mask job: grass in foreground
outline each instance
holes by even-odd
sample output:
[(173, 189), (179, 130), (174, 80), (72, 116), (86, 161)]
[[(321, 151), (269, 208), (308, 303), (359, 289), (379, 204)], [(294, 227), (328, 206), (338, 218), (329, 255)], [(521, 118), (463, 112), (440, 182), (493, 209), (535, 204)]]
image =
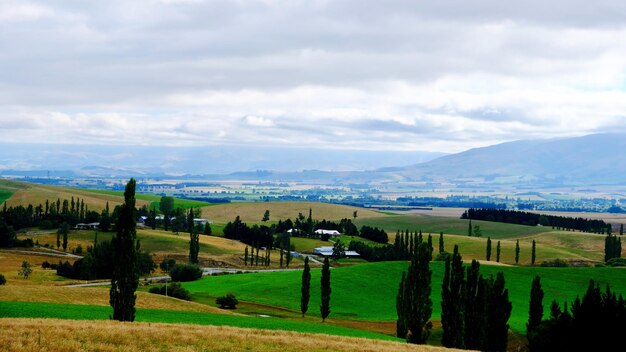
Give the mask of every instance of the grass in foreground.
[[(313, 323), (274, 318), (254, 317), (240, 315), (185, 311), (185, 312), (170, 310), (159, 309), (137, 308), (136, 322), (170, 323), (202, 325), (229, 326), (258, 329), (283, 330), (312, 333), (319, 333), (342, 336), (348, 336), (397, 341), (396, 337), (324, 323)], [(108, 320), (109, 315), (112, 314), (112, 308), (107, 306), (65, 304), (31, 302), (22, 302), (0, 301), (0, 317), (45, 318), (53, 318), (77, 320)]]
[(255, 351), (264, 352), (275, 351), (288, 352), (311, 351), (335, 351), (339, 352), (360, 351), (371, 352), (404, 351), (427, 352), (444, 350), (438, 347), (410, 345), (405, 343), (305, 333), (244, 329), (231, 327), (195, 326), (191, 329), (186, 325), (163, 324), (123, 323), (112, 321), (78, 321), (42, 319), (0, 319), (0, 330), (14, 332), (0, 335), (0, 343), (6, 351), (30, 351), (51, 350), (74, 351), (79, 350), (90, 351), (113, 350), (136, 351), (156, 350), (169, 351)]

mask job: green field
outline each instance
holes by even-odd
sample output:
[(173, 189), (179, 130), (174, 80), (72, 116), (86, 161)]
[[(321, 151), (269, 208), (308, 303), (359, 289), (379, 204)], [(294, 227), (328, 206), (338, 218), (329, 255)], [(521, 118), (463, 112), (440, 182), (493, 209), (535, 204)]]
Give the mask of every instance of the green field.
[[(177, 208), (188, 209), (192, 207), (195, 208), (203, 207), (212, 205), (212, 203), (201, 201), (186, 199), (178, 198), (174, 198), (174, 207)], [(161, 196), (156, 195), (152, 194), (136, 193), (136, 199), (143, 200), (151, 202), (150, 204), (150, 208), (156, 208), (158, 211)], [(82, 191), (115, 196), (123, 197), (124, 193), (123, 191), (104, 190), (84, 189), (79, 189)]]
[[(421, 230), (426, 237), (429, 233), (437, 235), (441, 232), (448, 234), (467, 235), (468, 231), (468, 220), (440, 217), (409, 215), (399, 215), (365, 219), (357, 218), (355, 223), (359, 228), (364, 225), (381, 228), (387, 231), (390, 235), (390, 240), (393, 240), (395, 234), (398, 230), (403, 231), (408, 230), (413, 232)], [(553, 231), (549, 228), (481, 221), (472, 221), (472, 225), (479, 225), (482, 233), (482, 237), (490, 237), (493, 239), (501, 239), (521, 237)]]
[[(396, 319), (395, 300), (398, 285), (402, 272), (408, 265), (404, 262), (381, 262), (331, 269), (332, 294), (331, 303), (331, 317), (349, 319), (376, 321), (391, 321)], [(499, 270), (504, 272), (507, 286), (513, 306), (513, 311), (509, 323), (516, 332), (524, 333), (527, 319), (528, 303), (531, 282), (534, 275), (540, 275), (546, 295), (544, 301), (546, 312), (552, 299), (571, 302), (578, 294), (583, 295), (590, 278), (594, 278), (603, 286), (610, 282), (615, 292), (626, 293), (626, 270), (615, 268), (553, 268), (481, 265), (481, 272), (486, 275), (496, 274)], [(299, 311), (301, 271), (290, 272), (257, 273), (209, 277), (183, 285), (191, 292), (194, 299), (206, 300), (232, 291), (239, 299)], [(443, 262), (433, 262), (431, 266), (433, 273), (432, 297), (433, 301), (433, 320), (438, 320), (440, 315), (441, 282), (443, 274)], [(320, 293), (320, 269), (312, 269), (310, 315), (319, 315), (317, 305)]]
[(12, 196), (14, 192), (6, 189), (0, 189), (0, 203), (3, 203)]
[[(136, 321), (141, 322), (178, 323), (204, 325), (230, 326), (259, 329), (286, 330), (301, 332), (320, 333), (343, 336), (360, 337), (395, 341), (400, 341), (391, 336), (329, 324), (303, 322), (283, 319), (222, 314), (138, 308), (136, 312)], [(0, 301), (0, 317), (47, 318), (52, 318), (82, 320), (108, 320), (112, 310), (109, 306), (84, 305), (29, 302), (20, 302)]]

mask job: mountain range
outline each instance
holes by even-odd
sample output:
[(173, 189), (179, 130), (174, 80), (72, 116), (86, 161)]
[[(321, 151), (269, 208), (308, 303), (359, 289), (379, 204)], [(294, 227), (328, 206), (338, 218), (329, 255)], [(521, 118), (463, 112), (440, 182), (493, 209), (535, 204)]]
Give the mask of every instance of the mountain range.
[(268, 180), (337, 183), (372, 183), (415, 182), (476, 186), (505, 185), (521, 185), (537, 187), (556, 186), (626, 185), (626, 134), (594, 134), (580, 137), (536, 140), (523, 140), (504, 143), (448, 155), (424, 152), (349, 151), (325, 149), (255, 147), (189, 147), (185, 148), (101, 146), (47, 146), (27, 145), (0, 149), (0, 175), (43, 177), (48, 175), (60, 177), (167, 177)]

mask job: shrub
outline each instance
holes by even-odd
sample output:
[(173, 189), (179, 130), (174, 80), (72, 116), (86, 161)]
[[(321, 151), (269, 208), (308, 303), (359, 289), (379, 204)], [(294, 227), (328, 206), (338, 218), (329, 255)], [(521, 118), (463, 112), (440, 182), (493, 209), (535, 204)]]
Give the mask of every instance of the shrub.
[(47, 269), (51, 267), (51, 265), (48, 261), (44, 261), (41, 266), (42, 266), (43, 269)]
[(0, 285), (5, 285), (6, 283), (6, 277), (5, 279), (4, 275), (0, 274)]
[(234, 294), (230, 293), (229, 293), (224, 296), (218, 297), (215, 303), (219, 305), (221, 309), (236, 309), (236, 305), (239, 303)]
[(16, 239), (13, 244), (13, 246), (18, 247), (24, 247), (29, 248), (34, 247), (34, 241), (30, 238), (26, 238), (28, 239), (18, 240)]
[(544, 267), (568, 267), (569, 265), (567, 262), (561, 259), (558, 258), (551, 261), (545, 261), (541, 263), (541, 266)]
[(450, 257), (450, 253), (445, 251), (441, 253), (438, 253), (434, 260), (437, 261), (445, 261)]
[(202, 271), (197, 265), (189, 264), (179, 264), (174, 266), (170, 271), (170, 275), (173, 281), (183, 282), (192, 281), (199, 279), (202, 275)]
[(613, 258), (606, 262), (607, 267), (608, 266), (617, 267), (621, 267), (626, 266), (626, 258)]
[[(189, 291), (182, 287), (180, 283), (173, 282), (167, 286), (167, 294), (168, 296), (190, 301), (191, 297)], [(155, 286), (150, 288), (149, 291), (150, 293), (164, 295), (166, 294), (166, 286), (165, 285), (161, 286)]]
[(161, 270), (166, 272), (173, 269), (176, 265), (176, 260), (172, 258), (165, 258), (159, 265), (159, 266)]

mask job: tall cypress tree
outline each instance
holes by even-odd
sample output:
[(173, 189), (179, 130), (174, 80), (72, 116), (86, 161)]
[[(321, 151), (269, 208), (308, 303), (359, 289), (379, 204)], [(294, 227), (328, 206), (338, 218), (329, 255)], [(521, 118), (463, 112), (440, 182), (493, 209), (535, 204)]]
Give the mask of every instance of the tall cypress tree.
[(621, 224), (620, 226), (620, 230), (619, 232), (620, 236), (622, 236), (624, 232), (624, 224)]
[(407, 272), (403, 271), (401, 280), (400, 282), (396, 299), (396, 309), (397, 313), (396, 332), (397, 337), (402, 338), (407, 338), (407, 309), (406, 305), (407, 303), (406, 294), (407, 290), (406, 283), (406, 273)]
[(468, 228), (468, 236), (471, 237), (472, 235), (472, 223), (471, 219), (469, 219)]
[(463, 294), (465, 290), (465, 283), (463, 263), (458, 249), (458, 245), (455, 245), (451, 261), (449, 256), (446, 260), (444, 276), (442, 288), (442, 303), (441, 321), (443, 330), (442, 341), (443, 346), (451, 348), (464, 348), (465, 320), (465, 311)]
[(518, 264), (519, 262), (519, 257), (520, 251), (519, 240), (516, 241), (515, 254), (515, 263)]
[(509, 325), (508, 322), (511, 313), (512, 307), (508, 294), (508, 289), (505, 288), (505, 280), (502, 272), (498, 272), (494, 281), (493, 276), (486, 280), (486, 295), (487, 297), (485, 306), (486, 310), (486, 334), (484, 344), (481, 350), (490, 351), (501, 351), (503, 352), (507, 350)]
[(304, 316), (308, 310), (308, 308), (310, 297), (310, 284), (311, 276), (310, 271), (309, 260), (308, 256), (305, 257), (304, 268), (302, 275), (301, 292), (301, 304), (300, 302), (302, 316)]
[(187, 228), (190, 234), (189, 251), (189, 262), (192, 264), (198, 264), (199, 244), (199, 234), (197, 230), (194, 225), (193, 216), (193, 210), (194, 209), (190, 208), (187, 218)]
[(248, 246), (245, 247), (244, 256), (244, 265), (247, 266), (248, 260)]
[(427, 243), (420, 243), (411, 261), (407, 275), (407, 284), (409, 293), (407, 298), (409, 303), (408, 306), (407, 322), (408, 332), (408, 342), (412, 343), (423, 344), (428, 340), (432, 326), (430, 319), (432, 312), (432, 301), (430, 297), (431, 289), (432, 272), (429, 267), (429, 263), (432, 258), (432, 252)]
[(482, 343), (484, 331), (484, 320), (483, 307), (481, 299), (484, 296), (479, 295), (479, 279), (480, 275), (479, 271), (480, 265), (478, 261), (472, 260), (471, 266), (467, 267), (466, 272), (466, 277), (464, 295), (465, 317), (464, 315), (465, 325), (464, 338), (465, 348), (477, 350), (480, 349)]
[(544, 292), (541, 287), (540, 276), (535, 276), (534, 280), (533, 278), (530, 294), (529, 309), (529, 317), (528, 321), (526, 325), (527, 331), (527, 338), (538, 327), (541, 322), (543, 318), (543, 302)]
[(328, 257), (325, 257), (324, 262), (322, 269), (321, 276), (321, 300), (320, 311), (323, 321), (327, 318), (330, 313), (330, 300), (331, 296), (330, 275), (330, 268), (329, 261)]
[(531, 259), (531, 265), (534, 265), (536, 260), (536, 242), (534, 239), (532, 242)]
[(486, 260), (489, 261), (490, 261), (491, 256), (492, 252), (492, 242), (489, 236), (487, 240), (486, 251)]
[(501, 242), (499, 241), (497, 242), (496, 253), (496, 261), (499, 262), (500, 262), (501, 246)]
[(121, 206), (117, 223), (117, 234), (112, 238), (113, 256), (113, 266), (110, 293), (110, 304), (113, 308), (113, 319), (121, 321), (134, 321), (135, 317), (135, 303), (136, 297), (135, 292), (138, 286), (139, 280), (139, 251), (140, 245), (136, 237), (135, 180), (131, 178), (127, 184), (124, 194), (125, 202)]

